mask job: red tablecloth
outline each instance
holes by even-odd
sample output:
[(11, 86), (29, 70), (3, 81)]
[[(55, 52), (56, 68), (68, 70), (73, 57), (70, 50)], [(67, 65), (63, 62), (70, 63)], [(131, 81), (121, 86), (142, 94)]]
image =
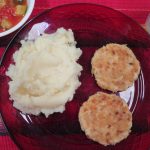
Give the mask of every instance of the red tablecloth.
[[(114, 0), (116, 1), (108, 0), (92, 0), (94, 1), (88, 0), (36, 0), (35, 7), (33, 12), (30, 18), (31, 18), (44, 10), (50, 8), (60, 5), (69, 3), (84, 2), (91, 2), (93, 3), (105, 5), (113, 8), (123, 12), (124, 13), (133, 18), (141, 24), (144, 24), (147, 16), (150, 11), (150, 0), (132, 0), (134, 1), (128, 0)], [(8, 135), (4, 135), (6, 136), (0, 136), (0, 150), (17, 150), (17, 148), (16, 146)], [(5, 48), (5, 47), (10, 40), (11, 37), (9, 36), (0, 39), (0, 57), (1, 57)]]

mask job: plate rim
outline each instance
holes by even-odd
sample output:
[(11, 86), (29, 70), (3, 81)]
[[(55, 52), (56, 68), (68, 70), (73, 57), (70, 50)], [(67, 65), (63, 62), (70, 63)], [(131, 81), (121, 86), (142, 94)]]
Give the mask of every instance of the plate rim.
[[(0, 60), (0, 70), (3, 66), (2, 64), (6, 54), (9, 49), (11, 45), (11, 44), (18, 35), (22, 30), (23, 29), (29, 24), (37, 18), (42, 15), (48, 12), (50, 13), (52, 11), (56, 9), (58, 9), (64, 7), (72, 6), (83, 5), (89, 5), (89, 6), (91, 5), (105, 8), (113, 11), (116, 12), (129, 19), (135, 24), (138, 26), (150, 37), (150, 36), (138, 22), (131, 17), (127, 15), (120, 11), (110, 7), (96, 3), (83, 2), (79, 3), (75, 2), (76, 3), (69, 3), (61, 5), (55, 7), (49, 8), (45, 10), (40, 12), (32, 18), (27, 21), (14, 35), (7, 45), (4, 51)], [(1, 112), (1, 106), (0, 109), (0, 113), (2, 121), (2, 122), (8, 133), (8, 137), (9, 135), (10, 137), (16, 146), (20, 149), (22, 149), (21, 145), (17, 142), (14, 136), (11, 132), (7, 125), (7, 124), (4, 118), (5, 118), (3, 114), (3, 112)]]

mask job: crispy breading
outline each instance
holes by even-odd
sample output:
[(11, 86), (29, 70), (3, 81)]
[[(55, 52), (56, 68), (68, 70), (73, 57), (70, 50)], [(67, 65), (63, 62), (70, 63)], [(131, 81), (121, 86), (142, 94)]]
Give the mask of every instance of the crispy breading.
[(124, 100), (114, 94), (108, 94), (101, 92), (97, 92), (97, 93), (89, 97), (89, 99), (83, 103), (84, 104), (80, 107), (79, 116), (79, 120), (81, 127), (81, 129), (86, 133), (87, 137), (97, 142), (106, 146), (109, 145), (114, 145), (124, 139), (129, 135), (132, 124), (132, 115), (128, 108), (128, 106)]
[(140, 64), (131, 49), (130, 49), (125, 45), (123, 45), (111, 43), (104, 46), (102, 47), (96, 51), (93, 57), (91, 62), (92, 66), (92, 72), (94, 75), (96, 79), (97, 83), (101, 88), (109, 90), (114, 92), (121, 91), (125, 90), (132, 85), (135, 80), (137, 79), (140, 72)]

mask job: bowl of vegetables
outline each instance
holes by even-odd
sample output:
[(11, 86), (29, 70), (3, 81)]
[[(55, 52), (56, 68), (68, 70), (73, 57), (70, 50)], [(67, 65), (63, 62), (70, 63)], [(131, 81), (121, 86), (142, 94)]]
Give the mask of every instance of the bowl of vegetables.
[(30, 16), (33, 10), (34, 6), (35, 0), (0, 0), (0, 37), (6, 36), (7, 35), (13, 32), (22, 26), (27, 20)]

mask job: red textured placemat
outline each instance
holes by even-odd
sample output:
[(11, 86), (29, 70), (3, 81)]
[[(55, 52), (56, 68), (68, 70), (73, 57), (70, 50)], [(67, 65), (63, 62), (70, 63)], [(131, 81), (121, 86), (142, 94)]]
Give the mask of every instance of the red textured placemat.
[(0, 150), (18, 150), (18, 149), (12, 140), (9, 136), (1, 136), (0, 139)]
[[(131, 2), (130, 0), (126, 0), (122, 1), (123, 0), (117, 0), (112, 2), (112, 0), (93, 0), (92, 3), (94, 3), (108, 6), (116, 9), (121, 11), (126, 14), (130, 16), (139, 22), (143, 24), (144, 24), (146, 18), (148, 14), (149, 11), (150, 13), (150, 1), (146, 0), (143, 1), (135, 0)], [(70, 3), (83, 2), (91, 2), (91, 0), (52, 0), (36, 0), (36, 2), (34, 10), (30, 18), (31, 18), (36, 15), (40, 12), (46, 9), (54, 7), (61, 5)], [(17, 148), (16, 146), (8, 135), (4, 136), (0, 136), (0, 150), (17, 150)], [(0, 38), (0, 47), (1, 45), (0, 52), (0, 57), (1, 57), (5, 47), (11, 39), (12, 38), (15, 33), (10, 36), (8, 36), (4, 38)], [(141, 141), (145, 141), (148, 140), (147, 137), (146, 133), (145, 135), (141, 136)], [(140, 146), (137, 150), (139, 149), (141, 150)], [(147, 147), (146, 143), (145, 146), (146, 147)], [(143, 150), (145, 150), (144, 148)], [(150, 140), (150, 137), (149, 138)]]

